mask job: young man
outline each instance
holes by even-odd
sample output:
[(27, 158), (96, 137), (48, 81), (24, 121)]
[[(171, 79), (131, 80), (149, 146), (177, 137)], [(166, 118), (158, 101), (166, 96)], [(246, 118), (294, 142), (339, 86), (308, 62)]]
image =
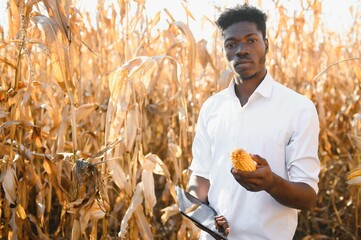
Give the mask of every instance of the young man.
[[(318, 190), (320, 163), (318, 157), (318, 145), (319, 123), (316, 109), (313, 103), (307, 98), (273, 80), (272, 76), (267, 71), (265, 64), (269, 45), (266, 36), (266, 15), (258, 9), (247, 4), (224, 11), (216, 22), (222, 33), (225, 56), (234, 76), (228, 88), (210, 97), (201, 108), (197, 124), (196, 134), (193, 144), (193, 160), (190, 167), (192, 173), (189, 190), (203, 201), (209, 203), (221, 216), (215, 218), (216, 229), (229, 235), (227, 239), (267, 239), (288, 240), (293, 238), (297, 225), (297, 209), (308, 209), (315, 203)], [(229, 156), (232, 150), (239, 147), (252, 154), (252, 158), (258, 164), (254, 172), (244, 172), (234, 169)], [(201, 239), (213, 239), (202, 231)]]

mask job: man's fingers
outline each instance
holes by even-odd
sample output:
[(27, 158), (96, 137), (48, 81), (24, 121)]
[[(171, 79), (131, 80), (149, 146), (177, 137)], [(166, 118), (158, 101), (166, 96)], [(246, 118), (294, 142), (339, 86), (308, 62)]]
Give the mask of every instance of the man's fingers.
[(226, 220), (225, 220), (218, 220), (217, 223), (218, 224), (222, 226), (223, 226), (228, 223), (227, 222)]
[(230, 229), (228, 223), (226, 219), (223, 215), (219, 215), (221, 216), (216, 216), (214, 217), (215, 221), (216, 228), (218, 231), (219, 232), (225, 234), (227, 236), (229, 235), (230, 231)]
[(230, 232), (230, 228), (228, 226), (225, 230), (226, 237), (227, 236), (228, 236)]
[(256, 154), (251, 154), (252, 159), (258, 164), (263, 165), (267, 164), (267, 161), (263, 158)]

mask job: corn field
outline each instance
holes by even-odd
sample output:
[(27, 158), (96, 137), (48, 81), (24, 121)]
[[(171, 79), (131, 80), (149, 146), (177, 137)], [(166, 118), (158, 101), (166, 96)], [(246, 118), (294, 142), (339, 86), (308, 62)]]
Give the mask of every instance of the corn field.
[[(74, 0), (7, 0), (8, 28), (0, 27), (0, 184), (0, 239), (195, 239), (199, 233), (198, 228), (179, 214), (176, 203), (175, 186), (187, 187), (189, 174), (188, 167), (192, 159), (191, 150), (198, 113), (204, 100), (227, 86), (232, 76), (224, 61), (221, 40), (214, 24), (213, 38), (197, 40), (187, 22), (176, 19), (171, 12), (165, 9), (150, 17), (146, 15), (145, 0), (119, 0), (107, 6), (102, 0), (97, 1), (95, 24), (91, 24), (91, 14), (77, 8)], [(312, 99), (318, 110), (321, 126), (319, 152), (322, 167), (320, 175), (318, 202), (310, 211), (299, 211), (299, 224), (294, 239), (361, 239), (361, 195), (359, 178), (347, 185), (347, 174), (360, 168), (361, 132), (361, 1), (356, 2), (349, 11), (355, 22), (345, 35), (324, 30), (321, 10), (326, 1), (309, 0), (300, 2), (302, 10), (289, 17), (280, 1), (275, 1), (274, 13), (278, 16), (277, 25), (268, 25), (270, 49), (267, 58), (267, 68), (276, 80)], [(194, 17), (183, 0), (183, 7), (189, 21)], [(159, 21), (167, 22), (167, 29), (159, 28)], [(224, 6), (215, 7), (219, 12)]]

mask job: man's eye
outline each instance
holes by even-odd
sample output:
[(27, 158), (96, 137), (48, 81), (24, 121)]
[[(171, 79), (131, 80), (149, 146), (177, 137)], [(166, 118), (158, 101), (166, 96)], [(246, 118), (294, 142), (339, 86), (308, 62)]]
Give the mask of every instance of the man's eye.
[(252, 44), (256, 42), (258, 40), (256, 39), (248, 39), (248, 43)]
[(227, 48), (231, 48), (235, 47), (235, 44), (233, 43), (227, 43), (225, 47)]

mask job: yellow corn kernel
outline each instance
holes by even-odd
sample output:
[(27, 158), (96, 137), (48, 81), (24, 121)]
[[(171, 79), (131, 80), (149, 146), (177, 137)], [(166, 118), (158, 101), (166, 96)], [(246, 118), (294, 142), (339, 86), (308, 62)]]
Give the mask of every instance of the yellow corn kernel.
[(348, 174), (347, 179), (348, 181), (357, 178), (355, 177), (360, 177), (361, 175), (361, 169), (357, 169), (353, 171)]
[(244, 150), (240, 148), (237, 148), (233, 150), (230, 155), (231, 160), (235, 168), (242, 171), (252, 171), (256, 170), (256, 168), (255, 163), (250, 155)]

